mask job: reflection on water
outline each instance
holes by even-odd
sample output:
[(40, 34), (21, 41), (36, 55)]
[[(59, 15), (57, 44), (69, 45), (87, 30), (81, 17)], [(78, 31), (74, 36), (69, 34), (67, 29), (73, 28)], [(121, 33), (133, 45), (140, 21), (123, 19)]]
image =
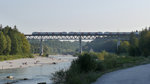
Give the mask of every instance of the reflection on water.
[[(19, 82), (13, 83), (14, 84), (36, 84), (40, 82), (48, 82), (46, 83), (50, 84), (53, 82), (50, 79), (52, 75), (52, 73), (53, 73), (60, 70), (61, 69), (68, 69), (71, 63), (71, 61), (67, 61), (69, 62), (64, 62), (60, 63), (53, 65), (55, 64), (47, 64), (39, 66), (30, 67), (26, 68), (12, 69), (4, 70), (0, 70), (0, 84), (4, 84), (8, 82), (17, 81)], [(73, 57), (60, 57), (58, 58), (65, 59), (69, 59), (71, 60), (75, 58)], [(7, 79), (6, 77), (10, 75), (16, 77), (12, 80)], [(29, 78), (29, 80), (21, 80), (19, 79), (24, 79), (22, 78)]]

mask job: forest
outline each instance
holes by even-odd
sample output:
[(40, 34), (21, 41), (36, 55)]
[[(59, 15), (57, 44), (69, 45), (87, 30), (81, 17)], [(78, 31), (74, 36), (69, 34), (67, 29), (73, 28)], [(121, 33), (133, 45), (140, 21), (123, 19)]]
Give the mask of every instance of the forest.
[[(78, 52), (79, 48), (79, 42), (77, 41), (72, 41), (74, 42), (69, 41), (65, 41), (53, 40), (44, 40), (43, 43), (43, 47), (44, 51), (43, 49), (44, 54), (76, 54), (74, 53)], [(29, 40), (29, 42), (31, 45), (31, 52), (35, 54), (39, 53), (40, 49), (40, 41), (38, 40)], [(87, 42), (82, 42), (83, 47), (86, 43)]]
[(150, 54), (150, 44), (149, 46), (150, 40), (150, 28), (146, 28), (141, 31), (139, 31), (139, 35), (138, 36), (133, 33), (130, 34), (129, 39), (128, 41), (120, 41), (120, 44), (117, 49), (117, 41), (119, 40), (115, 39), (109, 40), (98, 39), (98, 38), (92, 41), (87, 43), (84, 47), (83, 45), (83, 50), (86, 52), (92, 51), (97, 52), (101, 52), (105, 50), (106, 51), (112, 53), (121, 54), (125, 54), (131, 56), (149, 56)]
[(150, 51), (149, 53), (150, 49), (150, 44), (149, 46), (150, 42), (150, 28), (145, 28), (144, 30), (140, 31), (140, 32), (139, 36), (134, 35), (136, 34), (131, 33), (129, 41), (123, 41), (121, 42), (117, 53), (119, 54), (124, 53), (126, 53), (130, 56), (142, 56), (146, 57), (150, 56)]
[(83, 47), (83, 51), (87, 52), (92, 51), (96, 52), (100, 52), (104, 50), (108, 52), (115, 53), (117, 50), (117, 39), (108, 40), (100, 39), (99, 40), (98, 38), (90, 42), (86, 42), (88, 43), (84, 46)]
[(7, 26), (6, 27), (2, 28), (4, 27), (0, 27), (0, 56), (1, 60), (4, 59), (17, 58), (28, 57), (32, 57), (30, 51), (30, 45), (28, 41), (24, 35), (24, 34), (19, 32), (16, 26), (12, 27), (14, 28)]

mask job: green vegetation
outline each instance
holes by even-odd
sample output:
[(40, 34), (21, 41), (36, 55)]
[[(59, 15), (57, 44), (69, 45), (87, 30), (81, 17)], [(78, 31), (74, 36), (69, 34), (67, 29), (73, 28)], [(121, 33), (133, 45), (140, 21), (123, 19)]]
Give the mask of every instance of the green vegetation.
[[(108, 52), (120, 54), (118, 55), (122, 55), (122, 54), (124, 55), (135, 56), (133, 57), (138, 56), (146, 56), (144, 57), (150, 56), (150, 51), (149, 53), (150, 49), (150, 27), (148, 30), (147, 28), (141, 31), (139, 31), (139, 35), (136, 35), (133, 33), (130, 34), (129, 41), (120, 41), (120, 44), (117, 49), (117, 41), (119, 40), (115, 39), (109, 40), (102, 39), (98, 39), (98, 38), (91, 42), (89, 42), (84, 46), (83, 47), (83, 51), (88, 52), (92, 50), (92, 51), (97, 52), (102, 52), (104, 50)], [(125, 36), (124, 38), (126, 38)]]
[(53, 74), (52, 81), (53, 79), (54, 84), (90, 84), (95, 81), (99, 77), (103, 74), (107, 72), (123, 68), (125, 68), (141, 64), (149, 63), (150, 62), (150, 58), (140, 57), (121, 56), (119, 56), (115, 54), (108, 53), (104, 51), (101, 53), (83, 53), (83, 54), (79, 56), (79, 58), (73, 61), (69, 69), (67, 70), (62, 70), (57, 72)]
[(115, 53), (116, 53), (117, 49), (117, 40), (115, 39), (110, 40), (100, 39), (96, 38), (98, 39), (92, 40), (94, 41), (89, 42), (84, 46), (83, 47), (83, 51), (90, 52), (88, 51), (100, 52), (104, 50), (108, 52)]
[[(141, 31), (139, 36), (138, 36), (133, 33), (131, 33), (129, 41), (121, 41), (117, 49), (117, 40), (112, 40), (108, 41), (108, 40), (95, 39), (95, 40), (91, 42), (86, 44), (83, 48), (84, 51), (88, 51), (88, 52), (92, 50), (95, 51), (91, 53), (84, 53), (80, 55), (79, 55), (78, 59), (74, 60), (68, 70), (62, 70), (57, 72), (53, 74), (52, 81), (53, 79), (54, 84), (90, 84), (93, 82), (104, 73), (119, 69), (124, 68), (131, 67), (137, 65), (143, 64), (150, 63), (150, 58), (147, 56), (150, 56), (150, 51), (150, 30), (146, 29)], [(95, 52), (101, 52), (102, 53), (93, 53)], [(113, 53), (117, 53), (118, 54), (111, 54)], [(106, 52), (102, 50), (106, 50), (107, 52)], [(109, 52), (113, 52), (111, 53), (107, 53)]]
[(149, 53), (150, 49), (150, 44), (149, 46), (150, 42), (150, 30), (149, 29), (145, 29), (141, 31), (140, 32), (139, 36), (136, 36), (136, 35), (132, 33), (130, 36), (130, 40), (128, 42), (126, 41), (122, 41), (120, 46), (118, 47), (120, 48), (118, 52), (121, 53), (125, 53), (130, 55), (128, 56), (135, 56), (133, 57), (142, 56), (146, 57), (150, 56), (150, 51)]
[(30, 53), (30, 43), (29, 45), (28, 41), (24, 35), (25, 34), (20, 33), (17, 29), (15, 25), (13, 29), (11, 27), (7, 26), (3, 28), (0, 28), (0, 60), (6, 60), (15, 59), (19, 58), (32, 57)]
[(0, 55), (0, 61), (11, 60), (23, 58), (33, 58), (33, 55), (25, 54), (27, 55)]
[[(90, 51), (91, 49), (96, 52), (102, 52), (100, 53), (93, 53), (95, 52), (89, 53), (84, 53), (80, 55), (79, 55), (78, 59), (74, 60), (68, 70), (62, 70), (57, 72), (53, 74), (52, 81), (53, 79), (54, 84), (90, 84), (95, 81), (96, 81), (96, 79), (105, 73), (108, 72), (120, 69), (134, 66), (143, 64), (150, 63), (150, 44), (150, 27), (149, 29), (145, 29), (140, 32), (139, 36), (138, 36), (133, 33), (131, 33), (129, 41), (121, 41), (117, 49), (117, 40), (114, 40), (116, 39), (110, 41), (98, 39), (95, 40), (90, 43), (88, 43), (83, 47), (85, 51)], [(112, 52), (113, 53), (108, 53), (108, 52)], [(102, 51), (105, 50), (107, 51)], [(118, 54), (113, 54), (116, 53)]]
[(150, 28), (148, 29), (143, 30), (140, 34), (140, 38), (138, 40), (138, 46), (137, 47), (140, 52), (139, 54), (145, 56), (150, 56), (150, 51), (149, 53), (150, 49), (150, 44), (149, 46), (150, 42)]
[(119, 48), (118, 46), (118, 53), (128, 53), (130, 45), (131, 44), (127, 41), (122, 41), (120, 44)]
[[(47, 40), (43, 41), (43, 44), (44, 54), (75, 54), (77, 51), (78, 53), (79, 43), (78, 41), (71, 42), (69, 41), (64, 41), (54, 40)], [(39, 53), (40, 47), (40, 41), (38, 40), (31, 40), (29, 41), (31, 45), (31, 52), (35, 54), (35, 53)], [(82, 45), (85, 45), (85, 42), (82, 42)]]

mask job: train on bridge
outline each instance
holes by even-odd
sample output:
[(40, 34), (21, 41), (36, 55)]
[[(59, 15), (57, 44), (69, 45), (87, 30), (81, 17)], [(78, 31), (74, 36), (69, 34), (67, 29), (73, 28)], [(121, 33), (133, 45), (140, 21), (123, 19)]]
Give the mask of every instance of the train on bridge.
[[(36, 35), (34, 36), (39, 35), (128, 35), (132, 33), (130, 32), (33, 32), (32, 34), (33, 36)], [(132, 32), (137, 35), (140, 33), (138, 32)]]

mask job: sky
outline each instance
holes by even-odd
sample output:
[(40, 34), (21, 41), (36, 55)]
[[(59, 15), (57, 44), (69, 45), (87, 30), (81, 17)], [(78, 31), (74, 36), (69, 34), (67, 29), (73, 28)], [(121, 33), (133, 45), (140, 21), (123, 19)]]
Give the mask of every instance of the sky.
[(150, 0), (0, 0), (0, 23), (4, 26), (8, 25), (13, 27), (15, 24), (21, 33), (30, 34), (33, 32), (65, 32), (63, 31), (70, 32), (95, 32), (93, 31), (102, 32), (110, 31), (113, 32), (126, 32), (130, 31), (141, 30), (146, 27), (150, 26)]

